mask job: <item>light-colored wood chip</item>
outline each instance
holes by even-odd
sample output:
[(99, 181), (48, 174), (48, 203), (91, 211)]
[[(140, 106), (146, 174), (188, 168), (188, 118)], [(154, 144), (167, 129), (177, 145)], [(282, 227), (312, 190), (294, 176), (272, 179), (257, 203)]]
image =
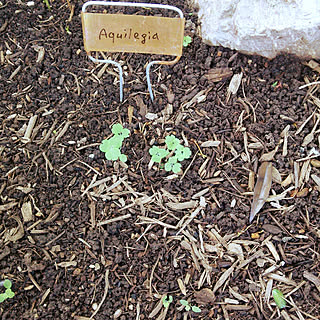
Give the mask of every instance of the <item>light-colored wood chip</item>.
[(258, 171), (257, 180), (254, 190), (254, 194), (250, 213), (249, 222), (251, 223), (254, 218), (256, 215), (261, 209), (269, 196), (269, 194), (272, 182), (272, 163), (270, 162), (263, 162), (260, 167)]
[(172, 202), (166, 203), (166, 207), (167, 205), (170, 209), (177, 210), (181, 210), (192, 209), (196, 206), (198, 202), (194, 200), (192, 200), (190, 201), (178, 203)]
[(33, 217), (31, 201), (27, 201), (22, 204), (21, 211), (23, 219), (23, 220), (25, 223), (28, 222), (33, 221)]
[(282, 178), (280, 173), (273, 165), (272, 167), (272, 181), (276, 183), (281, 184), (282, 182)]
[(305, 271), (304, 270), (303, 275), (306, 279), (314, 284), (320, 293), (320, 278), (311, 273), (307, 271)]
[(206, 148), (211, 147), (218, 147), (220, 145), (221, 141), (209, 140), (204, 142), (199, 146), (202, 147)]
[(213, 289), (213, 293), (215, 293), (227, 280), (234, 270), (236, 265), (239, 262), (235, 262), (233, 265), (222, 274), (216, 283)]
[(291, 279), (287, 278), (286, 277), (275, 273), (270, 273), (272, 274), (268, 274), (268, 276), (269, 278), (274, 280), (277, 281), (290, 285), (295, 286), (297, 285), (295, 281)]
[(187, 295), (187, 291), (183, 281), (183, 280), (179, 278), (177, 279), (178, 285), (179, 287), (181, 292), (184, 296)]

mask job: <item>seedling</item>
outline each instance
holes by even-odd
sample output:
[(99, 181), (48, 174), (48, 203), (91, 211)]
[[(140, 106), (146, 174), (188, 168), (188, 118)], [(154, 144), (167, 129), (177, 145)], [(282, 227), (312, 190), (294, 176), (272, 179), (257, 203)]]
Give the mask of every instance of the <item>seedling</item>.
[(177, 147), (180, 143), (179, 139), (177, 138), (173, 135), (170, 135), (166, 137), (165, 142), (167, 146), (168, 150), (173, 150), (177, 148)]
[(193, 305), (193, 306), (189, 304), (190, 303), (186, 300), (182, 300), (184, 299), (180, 300), (180, 303), (184, 306), (186, 311), (188, 311), (192, 310), (193, 312), (200, 313), (201, 311), (201, 309), (197, 306)]
[(184, 36), (183, 41), (183, 47), (187, 47), (192, 41), (192, 38), (189, 36)]
[(182, 161), (189, 158), (191, 156), (191, 152), (190, 148), (182, 146), (183, 145), (178, 145), (176, 149), (175, 155), (176, 155), (178, 161)]
[(177, 157), (170, 157), (165, 165), (165, 170), (169, 172), (170, 171), (174, 172), (175, 173), (179, 173), (181, 170), (181, 164), (176, 161), (178, 161)]
[(2, 286), (6, 289), (5, 292), (0, 294), (0, 304), (8, 298), (12, 298), (16, 295), (15, 294), (11, 289), (12, 285), (12, 282), (8, 279), (5, 280), (0, 282), (0, 286)]
[(162, 159), (166, 157), (169, 153), (168, 150), (155, 146), (153, 146), (149, 151), (149, 152), (152, 157), (152, 161), (157, 162), (155, 163), (160, 163)]
[(167, 299), (167, 296), (164, 297), (162, 301), (164, 307), (167, 308), (168, 308), (170, 304), (173, 300), (173, 298), (170, 294), (169, 299)]
[(100, 151), (104, 152), (105, 154), (106, 159), (109, 160), (115, 161), (119, 159), (120, 161), (125, 162), (127, 161), (127, 157), (126, 155), (121, 153), (121, 150), (122, 144), (125, 138), (129, 137), (130, 133), (130, 131), (122, 126), (120, 123), (119, 123), (112, 125), (112, 133), (115, 135), (111, 137), (111, 138), (103, 140), (99, 147)]
[(43, 2), (46, 6), (49, 11), (51, 10), (51, 6), (50, 5), (49, 0), (43, 0)]
[(190, 148), (181, 145), (179, 139), (172, 135), (168, 135), (165, 140), (166, 148), (167, 149), (154, 146), (148, 151), (152, 157), (152, 161), (159, 163), (166, 157), (169, 155), (171, 155), (165, 164), (164, 169), (169, 172), (178, 173), (181, 171), (181, 164), (178, 162), (189, 158), (191, 156), (191, 152)]
[(286, 304), (286, 302), (285, 298), (283, 294), (280, 290), (276, 289), (273, 289), (272, 292), (273, 297), (275, 301), (275, 302), (279, 309), (285, 308)]

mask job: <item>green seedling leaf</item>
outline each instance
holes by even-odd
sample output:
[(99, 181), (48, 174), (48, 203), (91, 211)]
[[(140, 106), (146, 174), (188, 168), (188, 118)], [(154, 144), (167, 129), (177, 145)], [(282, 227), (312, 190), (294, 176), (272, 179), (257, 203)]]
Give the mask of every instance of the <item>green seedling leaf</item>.
[(275, 81), (272, 85), (272, 87), (276, 87), (278, 83), (278, 81)]
[(0, 294), (0, 303), (2, 303), (5, 299), (6, 301), (7, 295), (5, 293), (1, 293), (3, 294)]
[(172, 171), (175, 173), (179, 173), (181, 170), (181, 165), (178, 161), (177, 157), (173, 156), (175, 157), (170, 157), (165, 165), (165, 169), (167, 172)]
[(9, 279), (5, 279), (7, 280), (4, 280), (3, 285), (6, 289), (10, 289), (12, 285), (12, 283)]
[(276, 304), (280, 310), (286, 306), (286, 302), (283, 294), (280, 290), (276, 289), (273, 289), (272, 292), (272, 294)]
[(16, 295), (15, 294), (10, 288), (8, 289), (6, 289), (5, 294), (7, 297), (8, 298), (12, 298)]
[(188, 301), (182, 299), (182, 300), (179, 301), (182, 305), (186, 307), (186, 306), (190, 306), (189, 305)]
[(168, 150), (157, 147), (158, 146), (153, 146), (150, 150), (149, 148), (149, 152), (152, 157), (152, 160), (157, 163), (160, 163), (162, 158), (164, 158), (169, 154)]
[(183, 46), (186, 47), (192, 42), (192, 38), (189, 36), (184, 36), (183, 42)]
[(173, 298), (170, 294), (168, 301), (167, 298), (167, 296), (164, 297), (162, 301), (163, 302), (163, 306), (166, 308), (168, 308), (170, 304), (173, 300)]
[(173, 163), (167, 162), (165, 165), (165, 169), (167, 172), (171, 171), (175, 173), (179, 173), (181, 170), (181, 164), (179, 163)]
[(120, 161), (125, 162), (127, 161), (127, 156), (123, 154), (120, 154), (119, 159)]
[(123, 139), (129, 137), (130, 133), (129, 129), (123, 128), (123, 126), (119, 123), (112, 125), (112, 133), (116, 136), (121, 137)]
[(46, 6), (49, 11), (51, 10), (51, 6), (50, 5), (49, 0), (43, 0), (43, 2)]
[(179, 161), (182, 161), (189, 158), (191, 156), (191, 152), (190, 148), (182, 146), (183, 145), (178, 145), (175, 152), (175, 155)]
[(121, 154), (120, 149), (116, 148), (111, 146), (105, 153), (105, 156), (107, 160), (111, 160), (114, 161), (118, 160)]
[(177, 148), (177, 147), (180, 143), (179, 139), (177, 138), (173, 135), (170, 135), (166, 137), (165, 142), (167, 146), (168, 150), (173, 150)]
[(192, 306), (192, 311), (196, 313), (200, 313), (201, 311), (201, 309), (200, 308), (196, 306)]

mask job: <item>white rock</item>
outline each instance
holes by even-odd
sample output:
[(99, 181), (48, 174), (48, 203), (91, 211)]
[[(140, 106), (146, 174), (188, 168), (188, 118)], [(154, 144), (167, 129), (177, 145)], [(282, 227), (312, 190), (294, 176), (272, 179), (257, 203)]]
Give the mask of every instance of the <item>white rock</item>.
[(194, 0), (199, 7), (199, 17), (201, 24), (201, 32), (203, 40), (212, 45), (220, 45), (246, 53), (251, 54), (258, 54), (269, 58), (273, 58), (280, 53), (289, 53), (306, 58), (320, 58), (320, 0), (253, 0)]

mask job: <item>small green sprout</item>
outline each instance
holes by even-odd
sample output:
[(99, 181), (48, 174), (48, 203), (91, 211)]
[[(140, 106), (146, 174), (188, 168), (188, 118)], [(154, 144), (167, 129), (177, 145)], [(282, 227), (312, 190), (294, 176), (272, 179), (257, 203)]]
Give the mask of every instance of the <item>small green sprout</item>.
[(169, 153), (168, 150), (160, 148), (161, 147), (153, 146), (149, 151), (149, 152), (152, 157), (152, 161), (157, 162), (155, 163), (160, 163), (162, 159), (166, 157)]
[(65, 28), (65, 29), (67, 33), (67, 34), (71, 35), (72, 33), (70, 30), (68, 24)]
[(99, 147), (100, 151), (104, 152), (105, 154), (106, 159), (109, 160), (115, 161), (119, 159), (120, 161), (125, 162), (127, 161), (127, 156), (121, 153), (120, 149), (121, 149), (124, 139), (128, 137), (130, 135), (130, 131), (127, 129), (123, 128), (122, 124), (117, 123), (119, 124), (114, 124), (112, 127), (112, 132), (114, 136), (108, 139), (103, 140)]
[(8, 279), (5, 280), (0, 282), (0, 286), (2, 286), (6, 289), (5, 292), (0, 294), (0, 303), (4, 301), (8, 298), (12, 298), (16, 295), (15, 294), (11, 289), (12, 285), (12, 282)]
[(169, 171), (173, 171), (175, 173), (179, 173), (181, 170), (181, 165), (178, 161), (177, 157), (170, 157), (165, 165), (165, 170), (169, 172)]
[(115, 136), (122, 137), (122, 139), (129, 137), (130, 133), (129, 129), (123, 128), (123, 126), (119, 123), (112, 125), (112, 132)]
[(191, 152), (190, 148), (182, 146), (183, 145), (178, 145), (176, 149), (176, 150), (175, 154), (177, 158), (180, 161), (184, 161), (182, 160), (187, 159), (191, 156)]
[(275, 87), (277, 86), (278, 82), (279, 81), (275, 81), (272, 85), (272, 87), (276, 88)]
[(50, 5), (49, 0), (43, 0), (43, 2), (46, 6), (49, 11), (51, 10), (51, 6)]
[(272, 292), (273, 297), (275, 301), (275, 302), (279, 309), (285, 308), (286, 304), (286, 302), (285, 298), (283, 294), (280, 290), (276, 289), (273, 289)]
[(153, 161), (159, 163), (161, 162), (161, 160), (169, 155), (168, 159), (163, 168), (168, 172), (172, 171), (172, 172), (176, 174), (181, 172), (181, 165), (179, 162), (189, 158), (191, 156), (191, 152), (190, 148), (181, 145), (179, 139), (174, 136), (176, 135), (168, 135), (165, 139), (166, 148), (161, 148), (154, 145), (149, 151)]
[(201, 311), (202, 310), (198, 307), (193, 305), (192, 307), (187, 300), (182, 300), (184, 299), (180, 300), (180, 303), (184, 306), (186, 311), (188, 311), (192, 310), (193, 312), (200, 313)]
[(168, 150), (173, 150), (177, 148), (177, 147), (180, 143), (179, 139), (177, 138), (173, 135), (170, 135), (166, 137), (165, 142), (167, 146)]
[(189, 36), (184, 36), (183, 41), (183, 46), (186, 47), (192, 42), (192, 38)]
[(163, 298), (162, 302), (164, 307), (167, 308), (168, 308), (170, 304), (173, 300), (173, 298), (170, 294), (168, 301), (167, 299), (167, 295)]

